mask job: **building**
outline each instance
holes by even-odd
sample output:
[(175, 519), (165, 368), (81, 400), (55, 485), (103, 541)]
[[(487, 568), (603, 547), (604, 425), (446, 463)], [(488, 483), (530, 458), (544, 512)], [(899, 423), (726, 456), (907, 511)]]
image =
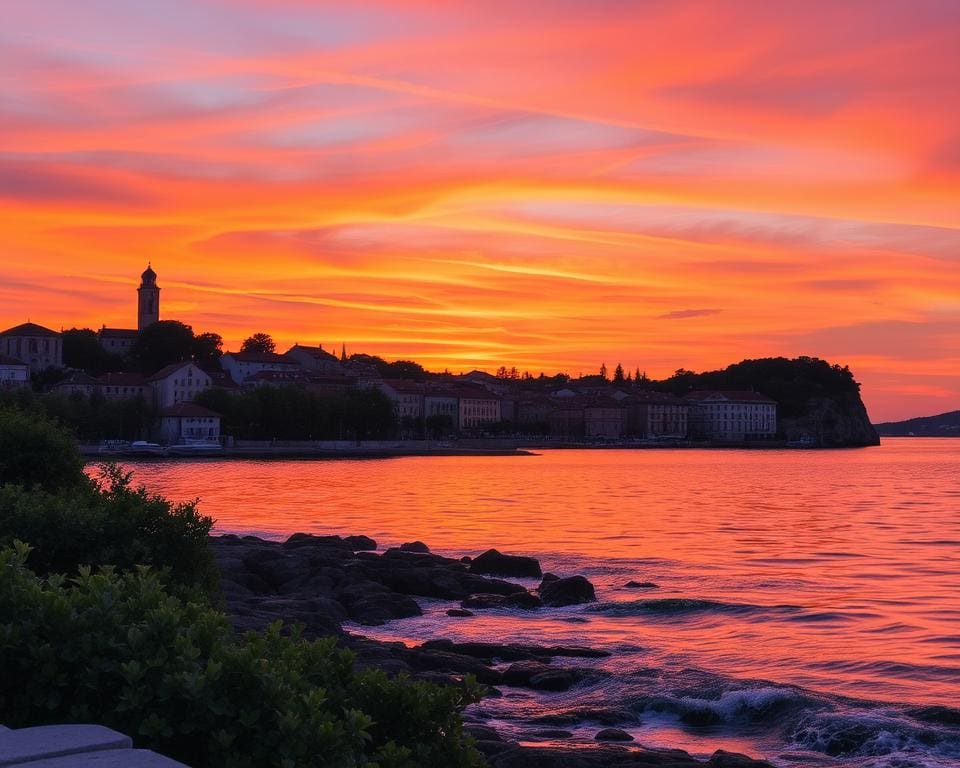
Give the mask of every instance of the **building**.
[(759, 393), (750, 391), (695, 391), (687, 394), (685, 399), (690, 403), (689, 429), (690, 435), (711, 440), (737, 442), (771, 439), (777, 434), (777, 402)]
[(423, 413), (425, 421), (434, 420), (443, 417), (449, 418), (449, 429), (453, 429), (458, 421), (459, 401), (456, 395), (447, 387), (433, 386), (428, 384), (424, 391), (423, 400)]
[(314, 347), (296, 344), (282, 355), (307, 371), (330, 375), (342, 374), (343, 366), (334, 354), (327, 352), (319, 345)]
[(298, 363), (285, 356), (271, 352), (237, 352), (224, 354), (221, 359), (221, 366), (230, 376), (236, 384), (242, 385), (254, 376), (262, 371), (287, 372), (293, 373), (302, 371), (302, 366)]
[(141, 283), (137, 290), (138, 296), (138, 332), (159, 321), (160, 303), (160, 289), (156, 283), (157, 276), (148, 262), (148, 266), (141, 276)]
[(379, 389), (393, 402), (396, 415), (401, 420), (419, 419), (423, 417), (424, 387), (422, 383), (403, 379), (384, 379), (379, 385)]
[(584, 436), (592, 438), (613, 439), (619, 439), (624, 435), (626, 424), (626, 408), (613, 398), (595, 398), (584, 403), (583, 412)]
[(142, 397), (147, 400), (152, 399), (152, 390), (145, 377), (139, 373), (111, 372), (98, 378), (101, 393), (108, 399), (121, 399)]
[(26, 387), (30, 384), (30, 370), (28, 365), (15, 358), (4, 355), (0, 355), (0, 389), (12, 389)]
[(160, 413), (160, 421), (159, 438), (163, 443), (174, 444), (189, 440), (200, 440), (214, 442), (220, 442), (221, 416), (217, 413), (194, 403), (185, 402), (163, 408)]
[(122, 357), (129, 353), (133, 347), (139, 335), (138, 331), (131, 329), (108, 328), (104, 325), (97, 333), (98, 340), (101, 347), (108, 353)]
[(51, 390), (61, 394), (68, 394), (79, 393), (88, 397), (99, 390), (100, 384), (98, 380), (93, 378), (82, 371), (72, 371), (68, 376), (56, 384), (52, 386)]
[(120, 356), (125, 356), (133, 347), (141, 331), (147, 327), (159, 321), (160, 309), (160, 289), (156, 282), (157, 275), (149, 263), (147, 267), (141, 275), (141, 282), (137, 290), (137, 329), (115, 328), (108, 328), (104, 325), (98, 332), (98, 339), (102, 348), (109, 353)]
[(648, 439), (664, 438), (681, 439), (687, 437), (688, 427), (689, 403), (673, 395), (663, 393), (641, 391), (631, 393), (624, 402), (627, 409), (627, 434)]
[(485, 424), (493, 423), (501, 421), (500, 398), (488, 391), (479, 387), (470, 387), (460, 386), (453, 389), (453, 393), (458, 397), (458, 427), (461, 431), (475, 429)]
[(197, 394), (211, 387), (211, 380), (210, 375), (191, 362), (180, 362), (168, 365), (146, 380), (153, 392), (153, 403), (157, 408), (162, 410), (180, 403), (193, 401)]
[(50, 367), (62, 368), (62, 334), (31, 322), (28, 322), (8, 329), (0, 333), (0, 354), (17, 360), (27, 365), (31, 373), (38, 373)]

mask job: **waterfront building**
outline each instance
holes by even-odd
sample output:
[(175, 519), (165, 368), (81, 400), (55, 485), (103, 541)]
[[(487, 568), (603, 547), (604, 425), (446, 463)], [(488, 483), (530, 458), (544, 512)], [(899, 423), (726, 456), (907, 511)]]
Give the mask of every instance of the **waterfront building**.
[(754, 440), (771, 439), (777, 434), (777, 402), (764, 395), (750, 391), (694, 391), (686, 395), (686, 400), (690, 403), (689, 428), (691, 435), (711, 440), (737, 442)]
[(30, 370), (28, 365), (16, 358), (9, 356), (0, 354), (0, 389), (11, 389), (27, 387), (30, 383)]
[(501, 421), (500, 398), (493, 394), (479, 387), (467, 387), (461, 386), (454, 388), (453, 393), (458, 397), (458, 427), (461, 431), (478, 428), (485, 424)]
[(627, 434), (648, 439), (659, 438), (681, 439), (687, 437), (690, 405), (684, 400), (670, 394), (642, 391), (632, 392), (624, 402), (627, 408)]
[(423, 402), (424, 398), (424, 386), (419, 382), (400, 379), (383, 379), (377, 387), (393, 402), (396, 415), (400, 419), (418, 419), (424, 416)]
[(155, 406), (161, 410), (184, 402), (190, 402), (201, 392), (211, 387), (211, 377), (194, 363), (185, 361), (168, 365), (146, 380), (153, 392), (153, 401)]
[(589, 437), (611, 439), (619, 439), (624, 435), (626, 424), (626, 408), (612, 398), (595, 398), (584, 403), (583, 410), (583, 416), (584, 436)]
[(27, 322), (0, 332), (0, 354), (13, 358), (27, 365), (31, 373), (38, 373), (50, 367), (62, 368), (62, 338), (60, 333), (31, 322)]
[(187, 440), (201, 440), (219, 443), (221, 426), (221, 416), (217, 413), (192, 402), (182, 402), (163, 408), (160, 413), (160, 422), (159, 437), (161, 441), (170, 444), (174, 444)]

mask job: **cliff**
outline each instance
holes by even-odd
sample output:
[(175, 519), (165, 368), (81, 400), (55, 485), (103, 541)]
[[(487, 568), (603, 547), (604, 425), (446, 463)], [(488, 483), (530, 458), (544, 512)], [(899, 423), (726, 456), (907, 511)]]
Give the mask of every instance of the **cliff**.
[(866, 409), (858, 393), (843, 393), (829, 397), (813, 397), (808, 399), (804, 413), (792, 418), (781, 418), (778, 422), (778, 433), (789, 441), (805, 443), (822, 447), (852, 447), (880, 445), (879, 434), (870, 422)]

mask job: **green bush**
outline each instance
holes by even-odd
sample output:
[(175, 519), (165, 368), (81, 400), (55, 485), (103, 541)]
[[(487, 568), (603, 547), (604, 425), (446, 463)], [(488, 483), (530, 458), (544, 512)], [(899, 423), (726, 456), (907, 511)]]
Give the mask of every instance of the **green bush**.
[(387, 678), (382, 672), (356, 670), (350, 652), (336, 648), (334, 639), (304, 641), (296, 632), (285, 637), (278, 626), (237, 639), (223, 615), (202, 604), (182, 601), (166, 593), (158, 576), (147, 569), (120, 575), (107, 568), (95, 573), (84, 567), (74, 580), (54, 575), (42, 580), (25, 566), (30, 548), (21, 543), (0, 553), (0, 720), (12, 727), (57, 722), (100, 722), (133, 735), (137, 745), (155, 749), (194, 766), (260, 767), (363, 766), (370, 768), (468, 768), (483, 764), (477, 752), (463, 740), (459, 711), (477, 698), (477, 689), (470, 680), (461, 689)]
[(132, 488), (129, 476), (115, 466), (104, 465), (101, 480), (93, 481), (84, 476), (70, 488), (53, 492), (14, 485), (0, 486), (0, 545), (9, 545), (15, 540), (25, 541), (33, 547), (28, 564), (41, 574), (55, 573), (76, 574), (81, 565), (110, 565), (127, 572), (139, 564), (166, 570), (170, 585), (198, 589), (212, 595), (217, 585), (217, 570), (207, 538), (214, 520), (199, 513), (195, 501), (174, 505), (162, 497), (148, 494), (144, 488)]
[(58, 490), (71, 487), (83, 481), (83, 463), (71, 436), (48, 418), (39, 413), (29, 413), (18, 408), (5, 407), (0, 409), (0, 486), (13, 485), (50, 490)]

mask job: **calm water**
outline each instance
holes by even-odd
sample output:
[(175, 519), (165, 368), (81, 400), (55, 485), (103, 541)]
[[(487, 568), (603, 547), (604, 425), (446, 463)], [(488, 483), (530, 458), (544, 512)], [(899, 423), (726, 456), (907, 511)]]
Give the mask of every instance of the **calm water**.
[[(610, 706), (629, 710), (633, 719), (624, 725), (643, 744), (681, 747), (702, 756), (720, 747), (762, 755), (784, 765), (827, 765), (862, 766), (960, 766), (960, 441), (889, 439), (880, 448), (826, 452), (658, 450), (546, 451), (534, 457), (439, 457), (352, 461), (220, 461), (131, 463), (139, 482), (174, 499), (200, 498), (202, 511), (217, 518), (217, 530), (282, 538), (296, 531), (368, 534), (384, 547), (419, 538), (441, 555), (475, 554), (487, 548), (539, 556), (544, 569), (563, 575), (583, 573), (597, 586), (598, 604), (533, 612), (490, 612), (467, 620), (446, 617), (447, 602), (423, 601), (425, 615), (363, 633), (414, 643), (430, 637), (588, 644), (613, 650), (605, 679), (557, 695), (508, 690), (506, 697), (481, 703), (482, 714), (522, 740), (536, 718), (579, 707)], [(578, 738), (590, 738), (599, 726), (589, 721), (566, 726)], [(626, 589), (630, 579), (656, 583), (656, 589)]]

